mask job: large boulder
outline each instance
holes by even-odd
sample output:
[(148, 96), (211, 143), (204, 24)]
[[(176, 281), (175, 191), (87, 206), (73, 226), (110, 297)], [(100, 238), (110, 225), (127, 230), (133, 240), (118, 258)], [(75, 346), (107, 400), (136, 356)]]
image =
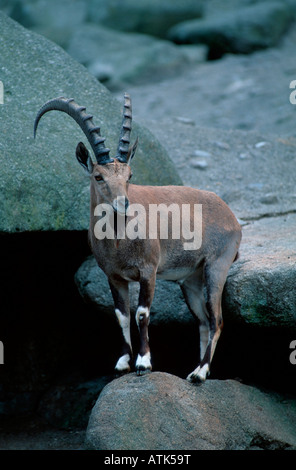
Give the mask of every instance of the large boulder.
[(286, 2), (272, 1), (268, 2), (264, 1), (226, 11), (219, 9), (215, 12), (201, 19), (192, 19), (183, 22), (172, 27), (168, 33), (168, 38), (178, 43), (203, 43), (209, 45), (209, 58), (218, 58), (227, 53), (250, 53), (256, 50), (273, 46), (278, 43), (283, 34), (286, 32), (293, 18), (291, 7)]
[(165, 147), (173, 160), (185, 185), (215, 192), (228, 204), (238, 218), (244, 223), (270, 217), (279, 217), (295, 212), (295, 180), (296, 176), (295, 155), (296, 147), (294, 137), (282, 137), (276, 134), (267, 134), (256, 131), (245, 131), (198, 127), (193, 120), (187, 122), (173, 116), (169, 119), (153, 121), (143, 120), (142, 116), (140, 121), (144, 122)]
[[(295, 78), (294, 70), (286, 66), (294, 53), (296, 39), (296, 22), (276, 47), (258, 51), (248, 55), (241, 55), (227, 54), (221, 60), (203, 62), (186, 69), (178, 75), (158, 83), (153, 82), (139, 87), (130, 85), (129, 89), (132, 95), (137, 118), (145, 122), (151, 115), (157, 123), (157, 132), (160, 133), (163, 126), (158, 123), (169, 117), (173, 118), (169, 126), (165, 127), (164, 135), (169, 131), (175, 151), (179, 153), (179, 148), (183, 152), (182, 165), (185, 158), (190, 156), (192, 145), (194, 150), (199, 148), (199, 140), (190, 141), (190, 147), (187, 143), (187, 134), (193, 135), (195, 131), (194, 126), (206, 128), (249, 130), (266, 135), (278, 135), (283, 139), (287, 136), (295, 136), (295, 108), (288, 99), (293, 90), (288, 87)], [(189, 125), (182, 128), (182, 134), (175, 133), (173, 137), (171, 131), (179, 118), (187, 121)], [(251, 149), (246, 148), (243, 153), (249, 155)], [(291, 146), (294, 142), (288, 141), (287, 145)], [(187, 45), (190, 49), (197, 46)]]
[(201, 386), (197, 387), (177, 377), (164, 373), (154, 373), (138, 378), (134, 373), (116, 380), (106, 386), (96, 402), (91, 414), (86, 434), (86, 445), (87, 449), (104, 450), (241, 450), (266, 449), (273, 450), (296, 449), (296, 415), (295, 402), (287, 400), (283, 403), (280, 396), (267, 395), (254, 387), (245, 385), (233, 380), (220, 381), (216, 380), (209, 380)]
[[(262, 327), (288, 328), (296, 331), (296, 295), (294, 287), (296, 281), (295, 268), (295, 245), (296, 241), (295, 230), (296, 218), (295, 213), (278, 218), (269, 218), (249, 224), (243, 227), (243, 240), (241, 245), (239, 259), (231, 267), (225, 288), (223, 303), (225, 321)], [(151, 325), (155, 326), (169, 323), (190, 324), (193, 320), (186, 305), (179, 286), (171, 281), (157, 280), (155, 294), (151, 309)], [(75, 280), (80, 293), (87, 303), (91, 304), (102, 313), (113, 316), (114, 306), (106, 276), (99, 268), (94, 258), (90, 256), (82, 263), (75, 276)], [(138, 287), (137, 283), (132, 283), (130, 288), (131, 308), (135, 313), (138, 299)]]
[(65, 0), (61, 2), (57, 0), (28, 0), (24, 1), (16, 0), (0, 0), (0, 7), (13, 18), (25, 26), (41, 32), (52, 39), (53, 35), (58, 41), (67, 42), (70, 33), (86, 21), (96, 24), (101, 24), (116, 30), (127, 31), (132, 31), (164, 37), (168, 29), (175, 24), (188, 19), (200, 17), (203, 12), (204, 0), (162, 0), (124, 0), (82, 0)]
[(126, 0), (123, 2), (120, 0), (91, 0), (89, 3), (89, 19), (93, 22), (100, 23), (117, 30), (130, 31), (134, 31), (164, 37), (169, 28), (175, 24), (186, 19), (197, 18), (201, 16), (203, 12), (204, 0), (182, 0), (182, 3), (178, 0)]
[(263, 218), (245, 226), (243, 230), (243, 242), (241, 248), (239, 260), (231, 266), (225, 289), (225, 306), (228, 318), (235, 323), (271, 328), (282, 328), (296, 333), (296, 293), (295, 289), (296, 277), (295, 267), (296, 259), (295, 247), (296, 243), (296, 214), (292, 213), (278, 217)]
[(197, 62), (201, 57), (201, 51), (196, 47), (191, 58), (188, 53), (187, 48), (177, 46), (166, 40), (157, 39), (144, 34), (119, 32), (102, 26), (89, 23), (74, 30), (66, 50), (76, 60), (86, 66), (91, 73), (110, 88), (118, 87), (122, 83), (140, 83), (158, 80), (163, 76), (167, 77), (171, 74), (180, 71), (189, 64), (189, 60)]
[[(44, 102), (57, 96), (72, 97), (94, 115), (94, 121), (100, 128), (112, 153), (116, 153), (122, 117), (122, 105), (101, 84), (59, 47), (46, 39), (25, 29), (2, 13), (0, 13), (1, 45), (1, 79), (4, 85), (4, 103), (1, 107), (1, 132), (0, 157), (2, 164), (0, 179), (0, 205), (1, 209), (0, 230), (6, 232), (41, 230), (76, 230), (87, 229), (89, 214), (89, 182), (75, 159), (75, 148), (80, 139), (87, 141), (83, 133), (73, 120), (62, 113), (51, 113), (42, 119), (35, 142), (33, 138), (33, 126), (36, 113)], [(182, 183), (164, 149), (148, 131), (134, 123), (133, 136), (139, 136), (139, 148), (134, 163), (135, 182), (150, 184)]]
[[(164, 325), (170, 323), (185, 324), (189, 324), (193, 322), (193, 318), (189, 312), (184, 300), (180, 287), (176, 283), (168, 281), (157, 280), (154, 298), (151, 308), (151, 315), (150, 322), (151, 326)], [(103, 315), (114, 315), (114, 305), (109, 285), (106, 276), (98, 266), (93, 256), (89, 256), (81, 265), (75, 275), (75, 281), (81, 295), (86, 302), (92, 305)], [(139, 283), (130, 283), (130, 301), (131, 311), (135, 313), (138, 305)]]

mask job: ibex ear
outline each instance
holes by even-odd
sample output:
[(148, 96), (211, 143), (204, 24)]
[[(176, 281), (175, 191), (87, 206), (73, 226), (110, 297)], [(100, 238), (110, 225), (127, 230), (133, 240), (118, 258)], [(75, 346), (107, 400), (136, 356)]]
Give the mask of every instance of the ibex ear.
[(127, 158), (127, 164), (129, 165), (131, 161), (135, 154), (137, 148), (138, 142), (138, 136), (137, 138), (133, 145), (129, 147)]
[(83, 143), (79, 142), (76, 148), (76, 157), (78, 161), (86, 171), (90, 174), (92, 173), (93, 169), (93, 163), (91, 159), (90, 155), (87, 149)]

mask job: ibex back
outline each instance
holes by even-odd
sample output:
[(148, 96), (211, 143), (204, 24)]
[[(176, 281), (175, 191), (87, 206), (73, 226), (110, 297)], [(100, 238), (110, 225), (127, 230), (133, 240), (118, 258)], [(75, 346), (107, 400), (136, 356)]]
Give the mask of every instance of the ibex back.
[[(117, 155), (110, 159), (110, 150), (106, 148), (99, 128), (94, 125), (91, 115), (86, 114), (85, 108), (77, 105), (73, 99), (58, 98), (48, 101), (39, 111), (35, 119), (34, 136), (42, 114), (52, 110), (62, 111), (73, 117), (85, 134), (93, 150), (96, 162), (92, 161), (90, 154), (83, 143), (77, 144), (76, 155), (78, 161), (90, 175), (90, 214), (89, 239), (91, 248), (98, 265), (107, 275), (114, 302), (116, 315), (122, 331), (122, 351), (115, 367), (116, 372), (120, 374), (130, 372), (132, 365), (132, 350), (130, 329), (129, 282), (134, 281), (139, 282), (140, 288), (136, 319), (140, 336), (140, 346), (135, 365), (138, 376), (152, 369), (148, 335), (150, 310), (154, 295), (156, 278), (177, 281), (180, 285), (189, 309), (199, 322), (200, 340), (200, 361), (195, 370), (186, 377), (192, 382), (203, 382), (209, 373), (210, 365), (223, 325), (221, 306), (222, 293), (229, 269), (237, 255), (241, 237), (241, 229), (234, 215), (226, 204), (214, 193), (181, 186), (143, 186), (130, 184), (131, 174), (130, 163), (136, 151), (137, 141), (130, 147), (131, 119), (132, 121), (130, 96), (125, 95), (124, 113)], [(187, 225), (194, 226), (195, 207), (201, 208), (198, 228), (201, 241), (189, 249), (186, 245), (188, 239), (179, 227), (169, 226), (166, 237), (161, 236), (161, 223), (152, 226), (151, 215), (156, 206), (158, 213), (158, 221), (165, 214), (172, 223), (174, 210), (187, 214)], [(134, 215), (129, 209), (134, 205), (145, 209), (138, 212), (137, 225), (143, 228), (141, 235), (129, 237), (120, 235), (118, 224), (127, 227)], [(96, 235), (96, 225), (103, 213), (97, 210), (100, 206), (112, 208), (108, 215), (114, 235), (109, 237)], [(177, 221), (181, 224), (180, 217)]]

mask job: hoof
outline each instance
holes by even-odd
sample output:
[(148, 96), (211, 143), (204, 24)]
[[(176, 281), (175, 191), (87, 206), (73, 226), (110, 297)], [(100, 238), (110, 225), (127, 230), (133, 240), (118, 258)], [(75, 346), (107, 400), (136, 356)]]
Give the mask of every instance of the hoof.
[(149, 352), (142, 356), (140, 355), (138, 355), (135, 367), (137, 375), (139, 376), (144, 375), (147, 373), (151, 372), (152, 367), (151, 365), (150, 356), (150, 352)]
[(141, 376), (151, 373), (151, 368), (145, 368), (141, 366), (140, 366), (136, 368), (136, 372), (137, 376)]
[(196, 385), (200, 385), (205, 382), (205, 379), (195, 374), (191, 373), (191, 375), (190, 373), (186, 379), (187, 380), (192, 383)]
[(209, 374), (209, 368), (208, 364), (204, 364), (202, 367), (198, 366), (194, 371), (187, 376), (187, 380), (192, 383), (199, 385), (205, 382), (206, 379)]

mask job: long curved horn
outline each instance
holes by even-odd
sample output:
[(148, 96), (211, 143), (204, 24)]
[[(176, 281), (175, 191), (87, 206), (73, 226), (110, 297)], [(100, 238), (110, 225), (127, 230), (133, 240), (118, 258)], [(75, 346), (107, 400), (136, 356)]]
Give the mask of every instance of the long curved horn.
[(131, 127), (132, 119), (132, 111), (131, 100), (129, 95), (125, 93), (124, 98), (124, 102), (123, 117), (121, 131), (118, 148), (116, 157), (119, 161), (123, 163), (127, 163), (128, 159), (129, 146), (130, 140), (130, 136), (132, 125)]
[(63, 97), (59, 97), (48, 101), (41, 108), (37, 114), (34, 124), (34, 137), (35, 139), (38, 124), (42, 116), (47, 112), (53, 110), (58, 110), (66, 113), (74, 119), (83, 131), (89, 142), (92, 148), (97, 161), (97, 162), (102, 165), (115, 161), (109, 157), (110, 150), (104, 145), (105, 138), (101, 137), (100, 128), (95, 126), (92, 120), (93, 116), (85, 113), (86, 108), (77, 104), (73, 99), (67, 99)]

